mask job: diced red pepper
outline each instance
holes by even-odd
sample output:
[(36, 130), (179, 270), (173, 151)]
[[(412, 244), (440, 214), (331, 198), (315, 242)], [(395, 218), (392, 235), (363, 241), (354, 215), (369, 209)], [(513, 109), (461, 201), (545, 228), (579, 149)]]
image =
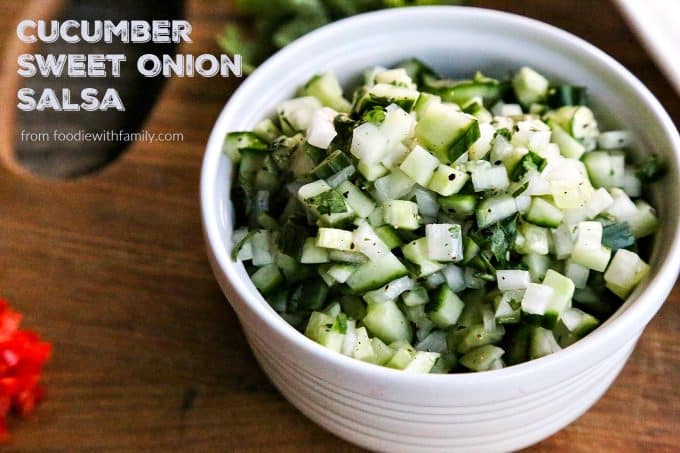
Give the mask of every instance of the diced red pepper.
[(10, 410), (23, 417), (32, 413), (35, 407), (43, 398), (45, 393), (44, 389), (40, 384), (40, 378), (43, 364), (48, 360), (51, 354), (52, 347), (50, 343), (42, 341), (36, 333), (19, 329), (22, 315), (11, 309), (5, 301), (0, 299), (0, 443), (8, 438), (6, 420)]

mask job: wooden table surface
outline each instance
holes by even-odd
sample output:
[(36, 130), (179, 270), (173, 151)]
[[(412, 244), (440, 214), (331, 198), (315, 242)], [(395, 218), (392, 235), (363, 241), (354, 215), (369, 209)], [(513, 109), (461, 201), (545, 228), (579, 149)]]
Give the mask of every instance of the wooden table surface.
[[(152, 132), (183, 132), (184, 142), (168, 144), (135, 143), (120, 159), (94, 175), (66, 183), (38, 179), (0, 167), (0, 294), (25, 313), (24, 326), (35, 329), (54, 343), (54, 356), (45, 373), (49, 397), (30, 420), (10, 424), (14, 437), (8, 451), (165, 451), (170, 449), (201, 451), (352, 451), (356, 449), (309, 422), (279, 395), (255, 363), (233, 314), (212, 277), (205, 255), (199, 218), (198, 183), (201, 159), (207, 136), (225, 100), (237, 85), (236, 79), (176, 79), (169, 82), (144, 127)], [(680, 291), (679, 285), (647, 329), (631, 359), (611, 389), (588, 413), (559, 433), (530, 449), (534, 451), (678, 451), (680, 447)], [(479, 0), (473, 4), (516, 12), (560, 26), (596, 44), (628, 67), (658, 96), (678, 125), (680, 121), (680, 102), (609, 1), (578, 1), (567, 2)], [(194, 42), (183, 51), (220, 53), (213, 38), (233, 12), (227, 0), (188, 0), (187, 15), (192, 22)], [(0, 51), (4, 51), (16, 40), (14, 29), (26, 1), (3, 0), (0, 9)], [(13, 108), (13, 98), (3, 91), (2, 108)], [(0, 131), (3, 142), (15, 132), (11, 128)], [(2, 70), (16, 62), (2, 59)]]

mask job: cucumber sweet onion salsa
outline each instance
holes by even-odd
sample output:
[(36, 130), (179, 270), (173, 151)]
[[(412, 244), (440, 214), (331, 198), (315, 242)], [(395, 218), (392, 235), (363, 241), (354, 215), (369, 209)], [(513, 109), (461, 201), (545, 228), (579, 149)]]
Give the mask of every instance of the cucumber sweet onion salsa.
[(276, 117), (263, 120), (250, 132), (229, 132), (223, 148), (235, 165), (234, 200), (237, 228), (234, 232), (233, 258), (244, 262), (254, 284), (277, 313), (307, 336), (329, 349), (366, 362), (417, 373), (443, 373), (497, 369), (554, 353), (585, 336), (615, 311), (650, 269), (638, 254), (638, 240), (654, 233), (658, 222), (654, 209), (641, 198), (642, 186), (660, 176), (660, 166), (653, 157), (633, 165), (625, 151), (633, 142), (627, 131), (600, 132), (592, 111), (585, 105), (584, 87), (552, 84), (538, 72), (524, 66), (507, 82), (477, 74), (470, 80), (446, 80), (415, 58), (393, 69), (371, 68), (349, 103), (333, 73), (314, 76), (295, 97), (279, 105)]

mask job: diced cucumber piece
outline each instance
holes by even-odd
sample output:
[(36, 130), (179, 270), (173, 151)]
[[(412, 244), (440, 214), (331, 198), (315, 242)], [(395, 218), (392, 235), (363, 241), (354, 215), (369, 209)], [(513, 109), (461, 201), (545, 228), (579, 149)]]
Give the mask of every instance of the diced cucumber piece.
[(516, 132), (512, 135), (511, 143), (516, 147), (526, 147), (530, 152), (537, 153), (542, 153), (550, 143), (551, 134), (551, 130), (549, 126), (540, 120), (536, 119), (527, 119), (516, 123)]
[(490, 105), (497, 101), (505, 92), (508, 85), (504, 82), (499, 82), (498, 80), (487, 77), (479, 72), (477, 72), (472, 80), (454, 80), (444, 79), (436, 80), (431, 77), (424, 80), (426, 86), (426, 90), (430, 90), (440, 95), (445, 102), (452, 102), (463, 106), (468, 104), (473, 100), (482, 105)]
[(533, 69), (526, 67), (522, 67), (513, 78), (512, 85), (516, 95), (522, 105), (527, 107), (535, 103), (541, 103), (547, 98), (549, 83), (547, 79)]
[[(447, 212), (456, 216), (465, 217), (474, 214), (477, 208), (478, 199), (477, 196), (470, 194), (455, 194), (448, 196), (439, 198), (438, 201), (442, 209)], [(514, 207), (514, 200), (513, 205)]]
[(430, 333), (424, 338), (415, 345), (415, 349), (419, 351), (434, 352), (438, 353), (443, 354), (448, 352), (448, 347), (447, 343), (446, 332), (442, 330), (435, 330)]
[(376, 125), (372, 123), (364, 123), (354, 129), (351, 143), (350, 152), (356, 157), (368, 165), (374, 165), (380, 163), (385, 156), (387, 150), (388, 140)]
[(323, 180), (318, 180), (301, 186), (298, 190), (297, 196), (301, 203), (317, 216), (324, 214), (328, 214), (343, 213), (347, 212), (345, 202), (341, 195)]
[(591, 197), (586, 204), (585, 208), (587, 216), (590, 218), (593, 218), (609, 208), (610, 208), (614, 201), (613, 199), (607, 190), (603, 188), (599, 188), (593, 193)]
[(346, 264), (334, 264), (328, 268), (327, 272), (336, 282), (341, 283), (345, 283), (349, 278), (353, 274), (357, 268), (357, 266), (352, 264)]
[(549, 304), (553, 297), (554, 289), (550, 286), (534, 283), (530, 283), (526, 289), (521, 304), (522, 312), (532, 315), (539, 315), (541, 316), (545, 314)]
[(379, 227), (385, 225), (384, 218), (383, 207), (376, 207), (371, 213), (366, 220), (370, 226), (377, 229)]
[(625, 193), (630, 197), (640, 197), (642, 194), (642, 183), (640, 179), (636, 174), (636, 170), (632, 167), (627, 166), (624, 170), (624, 179), (622, 187)]
[(351, 104), (343, 96), (342, 89), (333, 71), (321, 75), (317, 75), (308, 81), (304, 88), (304, 93), (309, 96), (313, 96), (317, 99), (324, 105), (330, 107), (338, 112), (349, 112), (351, 108)]
[(424, 287), (420, 286), (416, 286), (410, 290), (405, 292), (402, 296), (402, 300), (406, 306), (416, 306), (423, 305), (429, 302), (429, 297), (427, 291)]
[(407, 175), (398, 169), (394, 169), (389, 174), (378, 179), (374, 182), (375, 192), (374, 198), (383, 203), (389, 201), (399, 199), (410, 193), (416, 183)]
[(335, 150), (323, 159), (312, 171), (312, 172), (316, 177), (328, 180), (338, 173), (343, 171), (345, 169), (352, 166), (352, 162), (349, 156), (341, 150)]
[(571, 255), (572, 261), (576, 263), (598, 272), (604, 272), (611, 256), (611, 250), (601, 244), (602, 232), (602, 224), (598, 222), (589, 221), (587, 222), (580, 222), (577, 227), (577, 237)]
[(521, 302), (525, 291), (523, 290), (512, 290), (504, 292), (501, 296), (497, 297), (494, 302), (495, 306), (494, 316), (497, 323), (504, 324), (514, 324), (519, 322), (521, 318)]
[(331, 144), (338, 134), (335, 128), (333, 119), (337, 114), (337, 112), (329, 108), (324, 108), (315, 112), (307, 130), (307, 143), (312, 146), (324, 150), (328, 149)]
[(517, 207), (514, 199), (508, 195), (499, 195), (483, 199), (476, 211), (477, 224), (480, 229), (485, 228), (513, 215), (517, 212)]
[(382, 303), (391, 300), (395, 300), (404, 292), (413, 288), (415, 282), (410, 277), (404, 276), (390, 282), (380, 288), (368, 292), (363, 295), (363, 297), (369, 304), (374, 303)]
[(251, 238), (251, 244), (253, 256), (251, 261), (254, 266), (265, 266), (274, 262), (273, 244), (270, 232), (266, 230), (261, 230), (254, 233)]
[(452, 369), (456, 367), (457, 363), (458, 363), (456, 355), (453, 353), (442, 353), (437, 361), (430, 371), (431, 374), (437, 373), (438, 374), (444, 374), (449, 373)]
[(339, 332), (332, 328), (324, 327), (320, 329), (317, 339), (317, 342), (323, 346), (335, 352), (341, 353), (345, 339), (345, 334)]
[(620, 221), (627, 221), (632, 218), (635, 217), (638, 211), (636, 206), (624, 191), (617, 188), (613, 188), (609, 190), (613, 200), (606, 212)]
[(531, 336), (529, 348), (529, 359), (536, 359), (559, 351), (561, 348), (557, 342), (552, 331), (541, 327), (534, 327)]
[[(480, 137), (469, 147), (469, 160), (477, 160), (485, 158), (491, 149), (493, 140), (496, 130), (490, 123), (483, 123), (479, 125), (480, 131)], [(478, 119), (481, 122), (479, 114), (476, 114)], [(487, 113), (488, 115), (488, 111), (484, 110)]]
[(549, 243), (550, 237), (548, 229), (529, 223), (524, 222), (519, 225), (515, 241), (515, 250), (521, 254), (530, 254), (547, 255), (549, 252)]
[(344, 339), (341, 352), (345, 355), (352, 357), (355, 346), (356, 346), (357, 338), (356, 320), (352, 319), (348, 319), (346, 322)]
[[(475, 192), (479, 192), (491, 190), (500, 191), (507, 189), (510, 184), (506, 168), (501, 165), (497, 166), (485, 165), (478, 165), (473, 168), (471, 178)], [(480, 161), (486, 163), (486, 161)]]
[(308, 280), (299, 285), (297, 289), (293, 293), (291, 297), (300, 309), (316, 310), (320, 309), (325, 303), (328, 292), (328, 285), (326, 285), (324, 281), (316, 279), (317, 280)]
[[(393, 168), (397, 166), (407, 157), (415, 126), (415, 121), (414, 117), (402, 109), (394, 105), (388, 106), (385, 118), (380, 126), (380, 131), (388, 140), (387, 152), (385, 156), (382, 160), (382, 164), (388, 168)], [(409, 148), (404, 144), (409, 142)]]
[(558, 228), (551, 230), (552, 239), (555, 256), (558, 259), (566, 259), (572, 253), (574, 242), (574, 236), (572, 233), (573, 227), (563, 222)]
[(497, 285), (499, 290), (505, 292), (505, 291), (525, 289), (531, 282), (530, 273), (525, 270), (497, 270), (496, 275)]
[(386, 255), (390, 255), (390, 249), (382, 240), (371, 226), (366, 222), (361, 221), (356, 229), (353, 233), (353, 242), (358, 250), (367, 256), (371, 260), (376, 260)]
[(425, 311), (425, 306), (421, 305), (416, 305), (414, 306), (404, 306), (403, 311), (407, 319), (408, 320), (413, 323), (417, 326), (422, 325), (425, 321), (430, 322)]
[(384, 207), (384, 221), (396, 228), (400, 229), (415, 230), (420, 226), (419, 221), (420, 217), (418, 213), (418, 207), (416, 203), (404, 200), (390, 200)]
[(226, 136), (223, 146), (223, 152), (230, 158), (233, 163), (238, 163), (241, 159), (241, 150), (247, 150), (265, 153), (269, 148), (269, 144), (254, 133), (250, 132), (229, 132)]
[(514, 333), (510, 339), (509, 346), (507, 349), (507, 353), (505, 357), (508, 364), (512, 365), (524, 362), (528, 359), (529, 346), (531, 339), (532, 327), (528, 325), (520, 325), (514, 332)]
[(330, 287), (336, 284), (337, 283), (335, 279), (329, 274), (328, 273), (329, 265), (321, 265), (323, 266), (318, 266), (317, 271), (318, 274), (326, 285)]
[(364, 161), (360, 161), (358, 165), (358, 169), (361, 174), (369, 181), (374, 181), (379, 178), (387, 174), (389, 170), (380, 163), (376, 163), (370, 164)]
[(469, 179), (469, 175), (465, 172), (447, 165), (439, 164), (435, 170), (429, 182), (428, 188), (443, 196), (449, 196), (458, 193)]
[(654, 208), (644, 201), (639, 200), (635, 203), (636, 209), (636, 214), (627, 218), (627, 222), (630, 227), (630, 229), (636, 239), (642, 238), (654, 233), (658, 229), (659, 221)]
[(391, 104), (395, 104), (408, 112), (413, 108), (420, 94), (417, 90), (407, 87), (403, 87), (382, 83), (378, 83), (369, 89), (367, 95), (356, 104), (353, 110), (362, 111), (373, 106), (388, 106)]
[(241, 261), (246, 261), (252, 259), (253, 253), (251, 244), (250, 239), (250, 235), (247, 228), (240, 228), (233, 231), (232, 236), (232, 242), (234, 250), (236, 254), (236, 260)]
[(430, 105), (437, 104), (441, 104), (441, 97), (430, 93), (421, 92), (419, 97), (413, 109), (416, 113), (418, 120), (422, 119), (423, 115)]
[(494, 362), (502, 357), (505, 351), (502, 348), (492, 345), (484, 345), (470, 351), (461, 357), (459, 361), (461, 365), (474, 371), (484, 371), (489, 370)]
[(258, 123), (253, 129), (253, 133), (263, 140), (270, 143), (282, 135), (281, 131), (271, 118), (266, 118)]
[[(507, 104), (502, 101), (499, 101), (495, 104), (494, 104), (491, 110), (492, 114), (495, 116), (494, 120), (496, 123), (500, 119), (506, 120), (506, 118), (510, 120), (510, 124), (508, 128), (512, 128), (512, 120), (507, 117), (519, 117), (523, 115), (523, 113), (521, 105), (513, 103), (509, 103)], [(507, 127), (507, 125), (498, 125), (498, 128)]]
[(421, 120), (417, 123), (415, 132), (418, 140), (423, 146), (434, 153), (441, 162), (446, 164), (454, 161), (467, 150), (469, 146), (477, 140), (480, 135), (478, 121), (472, 116), (461, 112), (456, 108), (446, 104), (432, 104), (425, 111)]
[(464, 278), (466, 287), (472, 289), (479, 289), (483, 288), (486, 283), (486, 280), (479, 277), (479, 269), (475, 268), (469, 266), (464, 269)]
[(458, 334), (455, 334), (456, 330), (449, 330), (449, 342), (456, 336), (459, 338), (453, 343), (456, 343), (456, 352), (464, 354), (475, 348), (485, 345), (499, 342), (503, 337), (505, 333), (505, 328), (501, 325), (497, 325), (496, 329), (492, 331), (486, 330), (482, 324), (473, 324), (467, 328), (458, 332)]
[(591, 270), (586, 267), (576, 263), (569, 259), (565, 263), (564, 270), (565, 276), (571, 279), (577, 289), (582, 289), (586, 287), (589, 275)]
[(390, 69), (378, 72), (375, 76), (375, 82), (388, 84), (416, 89), (417, 88), (413, 83), (412, 79), (404, 68), (396, 68), (394, 69)]
[(593, 191), (592, 187), (583, 180), (575, 179), (569, 180), (554, 180), (550, 181), (550, 193), (552, 196), (554, 204), (559, 208), (563, 210), (577, 208), (583, 208), (586, 204)]
[(583, 162), (585, 165), (592, 183), (596, 188), (601, 187), (609, 188), (614, 187), (619, 187), (623, 186), (624, 178), (624, 160), (622, 155), (611, 154), (606, 151), (591, 151), (583, 156)]
[(391, 358), (385, 365), (386, 367), (398, 369), (402, 370), (406, 368), (410, 362), (414, 359), (417, 351), (409, 344), (406, 342), (398, 342), (389, 345), (392, 349), (396, 351)]
[(522, 263), (527, 266), (532, 280), (533, 282), (537, 282), (542, 281), (551, 263), (550, 257), (545, 255), (539, 255), (534, 253), (530, 253), (522, 257)]
[(394, 301), (388, 301), (378, 304), (369, 304), (367, 308), (367, 313), (362, 322), (370, 332), (388, 344), (397, 341), (403, 341), (410, 342), (412, 338), (412, 331), (409, 323)]
[(620, 130), (601, 132), (597, 139), (599, 147), (606, 150), (613, 149), (618, 149), (625, 148), (631, 145), (633, 137), (630, 131)]
[(599, 325), (599, 321), (591, 315), (577, 308), (570, 308), (564, 312), (554, 329), (554, 335), (559, 345), (564, 348), (574, 343), (585, 336), (592, 331)]
[(310, 96), (306, 96), (285, 101), (279, 105), (277, 111), (282, 130), (285, 134), (291, 136), (298, 132), (307, 130), (311, 123), (314, 113), (323, 107), (320, 101), (314, 97)]
[(383, 365), (391, 359), (394, 354), (394, 350), (388, 346), (377, 337), (370, 338), (370, 340), (373, 351), (375, 355), (375, 363), (379, 365)]
[(373, 363), (377, 362), (377, 356), (373, 349), (372, 344), (365, 327), (359, 327), (356, 331), (356, 343), (352, 354), (354, 358), (366, 362)]
[(437, 195), (433, 192), (424, 188), (417, 186), (414, 191), (415, 200), (418, 206), (418, 210), (421, 215), (421, 219), (423, 223), (430, 223), (435, 221), (439, 213), (440, 208), (437, 199)]
[(585, 148), (579, 141), (574, 138), (558, 124), (551, 122), (550, 127), (551, 125), (552, 134), (551, 138), (552, 142), (558, 145), (562, 156), (574, 159), (580, 159), (585, 152)]
[(444, 285), (439, 288), (435, 293), (431, 302), (429, 302), (425, 308), (428, 316), (433, 323), (439, 328), (444, 329), (455, 324), (463, 311), (464, 303), (451, 289)]
[(366, 305), (361, 298), (356, 296), (346, 295), (340, 298), (340, 303), (342, 310), (342, 312), (347, 314), (351, 318), (358, 320), (363, 319), (366, 313)]
[(530, 222), (543, 227), (554, 228), (558, 227), (564, 218), (562, 211), (551, 203), (539, 197), (532, 197), (530, 206), (524, 217)]
[(397, 257), (390, 253), (374, 260), (360, 265), (347, 281), (347, 285), (352, 289), (354, 293), (362, 293), (379, 287), (408, 273), (406, 267), (401, 263)]
[(327, 249), (317, 246), (316, 238), (306, 238), (304, 244), (302, 254), (300, 260), (301, 263), (306, 264), (313, 264), (326, 263), (330, 261), (329, 255), (329, 251)]
[(417, 145), (411, 151), (399, 167), (401, 170), (417, 183), (423, 186), (427, 186), (435, 170), (439, 165), (439, 160), (422, 147)]
[(552, 288), (552, 294), (548, 302), (545, 312), (545, 320), (548, 327), (552, 328), (561, 314), (570, 307), (575, 288), (574, 282), (570, 279), (551, 269), (549, 269), (546, 274), (542, 284)]
[(462, 236), (462, 230), (460, 225), (456, 224), (428, 224), (426, 227), (426, 234), (428, 249), (428, 258), (434, 261), (463, 261)]
[(298, 283), (310, 277), (313, 273), (312, 266), (305, 266), (294, 258), (281, 252), (277, 252), (275, 261), (277, 265), (282, 272), (286, 281), (289, 283)]
[(275, 264), (269, 264), (259, 268), (256, 272), (251, 275), (251, 279), (256, 288), (264, 295), (268, 294), (277, 288), (283, 283), (283, 276)]
[(375, 232), (387, 247), (390, 250), (403, 245), (403, 241), (399, 236), (394, 228), (388, 225), (382, 225), (376, 228), (375, 227)]
[(313, 311), (307, 323), (305, 332), (305, 336), (315, 341), (318, 341), (319, 336), (322, 330), (328, 329), (332, 329), (335, 322), (335, 319), (327, 314), (319, 311)]
[(459, 292), (464, 290), (466, 286), (464, 274), (464, 270), (460, 267), (453, 264), (449, 264), (440, 272), (444, 277), (447, 285), (451, 290), (455, 292)]
[[(589, 139), (594, 141), (593, 146), (597, 144), (595, 140), (599, 133), (597, 123), (592, 112), (588, 107), (582, 106), (565, 106), (548, 113), (548, 121), (553, 121), (575, 138), (580, 140)], [(585, 151), (589, 151), (588, 146)]]
[(440, 356), (440, 353), (433, 352), (417, 351), (413, 359), (404, 369), (405, 372), (410, 373), (417, 373), (424, 374), (429, 373)]
[(605, 273), (604, 278), (607, 288), (622, 299), (627, 298), (630, 293), (649, 272), (650, 268), (636, 253), (623, 249), (619, 249), (616, 253)]
[(401, 249), (405, 258), (411, 263), (413, 268), (412, 272), (418, 277), (424, 277), (439, 271), (445, 266), (441, 263), (435, 262), (429, 258), (429, 249), (426, 236), (424, 237), (410, 242), (402, 247)]
[(327, 249), (329, 254), (330, 261), (344, 263), (364, 264), (369, 261), (368, 257), (364, 254), (360, 252), (350, 251), (345, 251), (333, 249)]
[(346, 202), (360, 217), (365, 218), (371, 214), (375, 208), (375, 203), (355, 185), (349, 181), (345, 181), (335, 189), (345, 198)]
[(319, 228), (317, 236), (317, 240), (316, 244), (318, 247), (348, 251), (352, 249), (353, 239), (352, 231), (348, 231), (334, 228)]

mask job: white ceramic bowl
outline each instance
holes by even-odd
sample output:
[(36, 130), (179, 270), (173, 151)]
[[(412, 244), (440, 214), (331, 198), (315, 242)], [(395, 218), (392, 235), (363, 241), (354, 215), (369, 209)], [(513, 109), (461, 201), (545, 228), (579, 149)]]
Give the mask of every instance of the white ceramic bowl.
[[(649, 91), (635, 77), (606, 54), (574, 36), (549, 25), (513, 15), (481, 9), (453, 7), (432, 7), (381, 11), (332, 24), (293, 43), (263, 64), (234, 94), (217, 121), (208, 144), (201, 175), (201, 205), (208, 252), (217, 279), (238, 316), (258, 362), (285, 397), (304, 414), (336, 435), (376, 451), (505, 451), (524, 447), (551, 435), (581, 415), (603, 394), (626, 362), (645, 326), (663, 303), (677, 276), (680, 265), (679, 194), (680, 138), (667, 114)], [(475, 374), (447, 375), (411, 375), (357, 361), (328, 351), (293, 329), (274, 312), (254, 288), (242, 265), (232, 262), (229, 255), (232, 220), (229, 187), (231, 180), (230, 161), (220, 152), (225, 132), (250, 129), (315, 73), (332, 70), (345, 82), (352, 82), (367, 66), (390, 65), (410, 56), (420, 57), (446, 75), (465, 75), (479, 69), (493, 76), (503, 76), (522, 65), (529, 65), (553, 79), (587, 85), (594, 110), (607, 120), (609, 127), (630, 127), (636, 136), (642, 152), (653, 151), (667, 161), (670, 170), (664, 184), (656, 186), (652, 198), (664, 220), (651, 256), (652, 277), (641, 285), (617, 313), (588, 337), (556, 354), (506, 369)]]

